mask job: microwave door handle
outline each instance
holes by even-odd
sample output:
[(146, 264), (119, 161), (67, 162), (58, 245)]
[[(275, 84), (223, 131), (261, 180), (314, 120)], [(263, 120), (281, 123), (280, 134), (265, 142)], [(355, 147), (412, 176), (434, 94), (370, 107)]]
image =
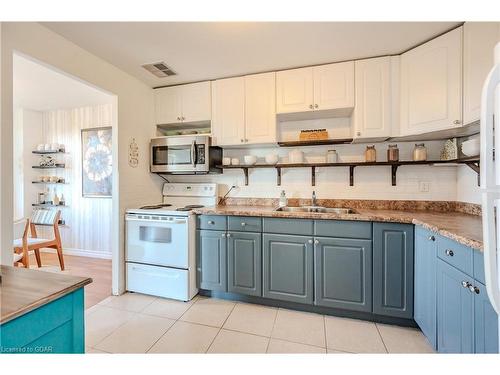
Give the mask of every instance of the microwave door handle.
[(193, 169), (196, 165), (196, 144), (195, 140), (193, 140), (191, 146), (192, 164)]

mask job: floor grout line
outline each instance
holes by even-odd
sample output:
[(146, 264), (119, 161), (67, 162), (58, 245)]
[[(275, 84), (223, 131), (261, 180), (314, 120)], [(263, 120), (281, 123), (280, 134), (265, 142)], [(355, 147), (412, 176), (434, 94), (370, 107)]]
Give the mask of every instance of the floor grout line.
[(386, 351), (386, 353), (390, 353), (389, 352), (386, 345), (382, 335), (380, 332), (379, 328), (377, 323), (374, 323), (381, 340), (383, 344)]
[(238, 303), (239, 302), (236, 302), (229, 313), (219, 329), (219, 330), (215, 336), (214, 337), (210, 344), (205, 352), (205, 354), (207, 354), (209, 349), (210, 349), (213, 344), (215, 340), (218, 336), (219, 335), (222, 328), (226, 322), (229, 318), (230, 314), (231, 315), (235, 308)]
[(268, 344), (266, 349), (266, 353), (268, 353), (270, 342), (271, 339), (274, 331), (274, 328), (276, 323), (277, 317), (280, 309), (279, 306), (276, 310), (276, 313), (273, 321), (273, 325), (272, 327), (270, 336)]

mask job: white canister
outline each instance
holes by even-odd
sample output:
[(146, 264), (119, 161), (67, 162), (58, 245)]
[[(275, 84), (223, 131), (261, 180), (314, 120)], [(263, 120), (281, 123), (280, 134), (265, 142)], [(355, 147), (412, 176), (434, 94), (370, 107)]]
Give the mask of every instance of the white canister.
[(44, 151), (50, 151), (51, 149), (51, 144), (47, 144), (49, 143), (45, 144), (44, 145)]
[(337, 163), (338, 161), (338, 155), (335, 149), (332, 149), (327, 151), (327, 158), (326, 156), (327, 163)]
[(294, 164), (299, 163), (303, 163), (304, 158), (304, 154), (302, 151), (298, 150), (293, 150), (288, 153), (289, 163)]
[(231, 163), (231, 158), (229, 157), (223, 157), (222, 162), (223, 165), (230, 165)]
[(232, 158), (231, 160), (231, 164), (234, 165), (238, 165), (240, 164), (240, 160), (237, 158)]

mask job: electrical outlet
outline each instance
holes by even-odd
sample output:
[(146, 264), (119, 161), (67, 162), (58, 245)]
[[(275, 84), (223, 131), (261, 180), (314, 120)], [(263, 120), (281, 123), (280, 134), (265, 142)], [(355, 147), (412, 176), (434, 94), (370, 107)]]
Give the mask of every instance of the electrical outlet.
[(430, 188), (430, 182), (424, 181), (420, 181), (419, 186), (419, 191), (422, 192), (429, 192)]

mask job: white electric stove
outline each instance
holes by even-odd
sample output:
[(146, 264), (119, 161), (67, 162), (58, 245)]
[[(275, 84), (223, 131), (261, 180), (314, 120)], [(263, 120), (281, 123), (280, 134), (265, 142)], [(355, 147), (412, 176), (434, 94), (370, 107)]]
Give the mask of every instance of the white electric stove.
[(126, 289), (130, 291), (186, 301), (190, 300), (197, 294), (196, 281), (195, 239), (196, 221), (191, 209), (208, 206), (216, 206), (218, 197), (217, 192), (217, 184), (205, 184), (165, 183), (163, 187), (163, 199), (161, 204), (144, 206), (136, 209), (127, 209), (126, 214)]

